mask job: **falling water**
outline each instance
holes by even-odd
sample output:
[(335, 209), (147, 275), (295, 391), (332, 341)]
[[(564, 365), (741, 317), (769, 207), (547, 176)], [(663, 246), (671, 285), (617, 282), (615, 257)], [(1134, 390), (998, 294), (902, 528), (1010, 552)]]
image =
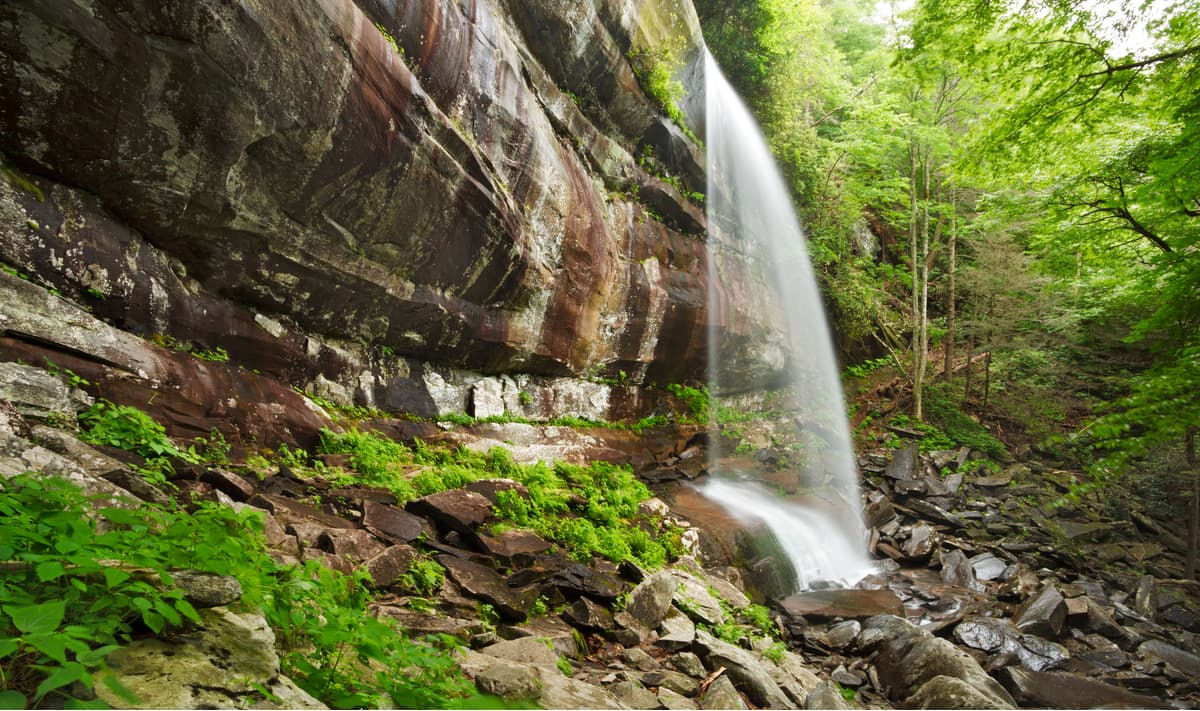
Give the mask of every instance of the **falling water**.
[(796, 483), (807, 496), (797, 500), (784, 499), (722, 464), (718, 435), (710, 438), (710, 479), (700, 490), (745, 522), (758, 522), (768, 529), (793, 566), (799, 589), (825, 584), (852, 585), (870, 571), (861, 516), (857, 472), (833, 347), (801, 229), (787, 189), (756, 123), (709, 53), (705, 52), (706, 142), (708, 155), (709, 297), (709, 374), (711, 391), (720, 399), (734, 369), (726, 353), (729, 334), (736, 326), (727, 323), (722, 336), (718, 331), (727, 298), (722, 289), (751, 290), (758, 283), (765, 292), (764, 311), (775, 320), (767, 326), (774, 342), (762, 352), (769, 365), (786, 370), (799, 450), (791, 465)]

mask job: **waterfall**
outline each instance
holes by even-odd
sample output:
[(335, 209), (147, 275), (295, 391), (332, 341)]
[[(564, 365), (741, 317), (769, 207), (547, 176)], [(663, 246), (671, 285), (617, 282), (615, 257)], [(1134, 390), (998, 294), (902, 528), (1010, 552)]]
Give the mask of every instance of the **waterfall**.
[(795, 422), (795, 451), (788, 464), (804, 499), (784, 499), (724, 464), (717, 432), (710, 436), (710, 478), (699, 489), (739, 519), (766, 527), (790, 562), (799, 590), (823, 584), (851, 585), (872, 570), (866, 550), (856, 463), (832, 343), (801, 228), (788, 191), (756, 123), (707, 50), (705, 54), (705, 140), (707, 144), (709, 256), (708, 292), (710, 389), (719, 402), (733, 370), (724, 352), (734, 323), (719, 329), (725, 310), (723, 289), (764, 291), (770, 345), (762, 354), (770, 366), (786, 372), (793, 400), (784, 406)]

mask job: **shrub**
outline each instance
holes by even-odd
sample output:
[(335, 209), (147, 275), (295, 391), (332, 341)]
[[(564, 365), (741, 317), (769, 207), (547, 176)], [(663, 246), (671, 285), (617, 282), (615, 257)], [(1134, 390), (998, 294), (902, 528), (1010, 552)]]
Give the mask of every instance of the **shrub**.
[(165, 434), (165, 428), (146, 413), (132, 406), (116, 405), (106, 400), (99, 400), (86, 411), (80, 414), (81, 438), (88, 443), (111, 446), (133, 452), (147, 458), (160, 457), (173, 457), (193, 463), (199, 463), (197, 455), (179, 449)]

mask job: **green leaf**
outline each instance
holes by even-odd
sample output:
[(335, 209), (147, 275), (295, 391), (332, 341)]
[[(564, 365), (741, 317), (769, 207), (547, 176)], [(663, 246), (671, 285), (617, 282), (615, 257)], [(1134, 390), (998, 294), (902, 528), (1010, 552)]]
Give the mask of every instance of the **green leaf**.
[(161, 633), (164, 628), (164, 620), (162, 616), (156, 612), (148, 610), (142, 613), (142, 619), (144, 624), (156, 635)]
[(68, 638), (56, 633), (40, 633), (26, 636), (25, 640), (28, 644), (55, 661), (62, 663), (66, 663), (66, 649)]
[(65, 602), (59, 601), (50, 601), (39, 605), (23, 606), (4, 605), (3, 609), (10, 617), (18, 630), (27, 635), (52, 632), (59, 626), (65, 616)]
[(55, 670), (38, 686), (35, 695), (35, 701), (40, 700), (51, 691), (68, 685), (77, 681), (83, 681), (90, 685), (90, 675), (82, 665), (75, 662), (69, 662)]
[(104, 568), (105, 585), (110, 589), (119, 585), (130, 578), (130, 574), (122, 570), (115, 568)]
[(4, 638), (0, 640), (0, 658), (8, 656), (16, 651), (20, 648), (20, 641), (14, 638)]
[(0, 692), (0, 709), (26, 709), (28, 702), (24, 694), (14, 690), (4, 690)]
[(201, 624), (201, 619), (198, 613), (192, 604), (185, 599), (181, 598), (174, 603), (176, 609), (185, 617), (189, 620), (197, 624)]

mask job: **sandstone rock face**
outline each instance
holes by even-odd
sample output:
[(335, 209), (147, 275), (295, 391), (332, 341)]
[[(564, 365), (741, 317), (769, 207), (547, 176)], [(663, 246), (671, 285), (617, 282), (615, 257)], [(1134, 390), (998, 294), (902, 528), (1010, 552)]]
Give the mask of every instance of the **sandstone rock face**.
[[(754, 362), (772, 322), (757, 297), (724, 288), (719, 318), (706, 315), (707, 254), (702, 211), (633, 160), (643, 145), (690, 190), (704, 190), (702, 151), (640, 89), (629, 57), (670, 46), (675, 73), (695, 89), (681, 107), (701, 132), (700, 27), (687, 0), (608, 0), (586, 3), (419, 0), (263, 0), (236, 5), (206, 0), (174, 6), (101, 0), (86, 7), (63, 0), (0, 7), (0, 54), (7, 68), (0, 80), (0, 151), (17, 179), (0, 180), (0, 256), (125, 330), (170, 335), (197, 349), (224, 349), (235, 363), (303, 385), (325, 398), (410, 409), (421, 414), (473, 411), (485, 416), (539, 404), (511, 379), (482, 377), (506, 372), (573, 379), (588, 371), (627, 372), (633, 382), (675, 382), (703, 374), (706, 323), (734, 332), (742, 360)], [(770, 364), (746, 371), (767, 379)]]

